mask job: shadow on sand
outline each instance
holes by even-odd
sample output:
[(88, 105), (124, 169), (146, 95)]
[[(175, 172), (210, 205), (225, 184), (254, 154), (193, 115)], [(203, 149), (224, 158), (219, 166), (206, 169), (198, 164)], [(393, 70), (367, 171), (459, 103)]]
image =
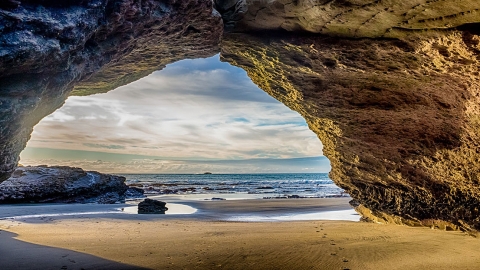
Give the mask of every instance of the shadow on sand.
[(125, 269), (139, 270), (144, 268), (112, 261), (91, 255), (70, 250), (39, 245), (25, 242), (15, 239), (16, 234), (6, 231), (0, 230), (0, 269), (6, 270), (41, 269), (56, 269), (67, 270), (74, 269), (78, 270), (83, 269), (87, 270), (92, 269)]

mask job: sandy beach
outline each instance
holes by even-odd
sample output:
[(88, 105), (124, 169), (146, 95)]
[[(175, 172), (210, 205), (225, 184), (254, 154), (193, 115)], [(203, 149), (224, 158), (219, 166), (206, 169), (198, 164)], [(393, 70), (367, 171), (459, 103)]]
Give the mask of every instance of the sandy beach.
[[(338, 212), (348, 208), (348, 198), (316, 199), (286, 200), (251, 200), (203, 202), (199, 201), (185, 202), (191, 207), (198, 209), (193, 215), (139, 215), (109, 212), (112, 206), (96, 205), (65, 205), (7, 206), (0, 207), (0, 265), (0, 269), (477, 269), (480, 264), (480, 240), (459, 232), (448, 232), (429, 229), (346, 221), (307, 220), (297, 221), (269, 221), (259, 222), (225, 221), (223, 217), (244, 215), (283, 216), (288, 213)], [(33, 212), (44, 212), (49, 208), (52, 214), (63, 212), (68, 208), (76, 212), (72, 215), (51, 215), (10, 218), (4, 218), (12, 212), (29, 215)], [(99, 210), (104, 213), (92, 214), (92, 210)]]

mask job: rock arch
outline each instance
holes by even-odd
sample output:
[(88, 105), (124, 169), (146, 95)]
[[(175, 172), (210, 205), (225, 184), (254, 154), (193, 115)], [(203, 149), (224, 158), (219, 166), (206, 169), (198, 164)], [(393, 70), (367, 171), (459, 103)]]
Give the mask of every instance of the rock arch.
[[(434, 1), (419, 0), (390, 2), (357, 0), (341, 1), (310, 1), (215, 1), (216, 6), (225, 4), (223, 18), (234, 32), (252, 32), (223, 35), (222, 19), (210, 0), (169, 1), (103, 0), (70, 1), (62, 6), (40, 5), (42, 1), (9, 1), (9, 5), (1, 6), (0, 53), (0, 181), (8, 177), (14, 168), (35, 124), (62, 104), (69, 94), (82, 95), (107, 91), (141, 77), (173, 61), (192, 57), (205, 57), (221, 51), (224, 60), (245, 69), (258, 86), (305, 117), (310, 127), (323, 140), (325, 154), (332, 162), (331, 178), (353, 196), (354, 204), (366, 220), (434, 226), (448, 229), (480, 230), (479, 208), (480, 202), (479, 182), (480, 164), (479, 77), (480, 39), (475, 27), (480, 21), (478, 0)], [(275, 33), (257, 32), (264, 30), (295, 30), (297, 34)]]

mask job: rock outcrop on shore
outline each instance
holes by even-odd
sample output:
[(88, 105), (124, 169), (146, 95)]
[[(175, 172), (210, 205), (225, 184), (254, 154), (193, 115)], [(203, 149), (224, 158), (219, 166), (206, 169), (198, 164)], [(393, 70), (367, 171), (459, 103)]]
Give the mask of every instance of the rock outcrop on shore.
[[(62, 2), (31, 0), (2, 2), (0, 6), (0, 135), (0, 181), (7, 179), (13, 171), (34, 126), (39, 120), (59, 107), (69, 94), (84, 95), (108, 91), (141, 77), (176, 60), (213, 55), (221, 50), (223, 60), (245, 69), (252, 80), (262, 89), (303, 116), (324, 144), (324, 153), (332, 162), (331, 178), (355, 199), (353, 203), (366, 220), (469, 230), (480, 230), (480, 137), (480, 86), (478, 82), (480, 54), (480, 2), (472, 0), (431, 1), (423, 0), (395, 1), (344, 0), (340, 1), (222, 0), (158, 1), (114, 0), (85, 0)], [(224, 25), (228, 31), (244, 33), (227, 34), (219, 44)], [(284, 31), (279, 35), (274, 30)]]
[(0, 184), (0, 204), (7, 203), (44, 203), (48, 202), (55, 203), (92, 203), (111, 204), (121, 202), (125, 202), (125, 197), (134, 193), (137, 197), (139, 192), (131, 192), (125, 182), (125, 177), (99, 173), (94, 171), (85, 171), (79, 168), (67, 167), (55, 167), (39, 166), (37, 167), (21, 167), (17, 168), (9, 179)]

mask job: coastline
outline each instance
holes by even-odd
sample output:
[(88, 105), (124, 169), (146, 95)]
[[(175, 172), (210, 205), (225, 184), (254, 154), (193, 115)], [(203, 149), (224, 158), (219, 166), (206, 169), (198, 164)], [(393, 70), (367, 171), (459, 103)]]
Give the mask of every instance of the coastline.
[[(12, 220), (24, 222), (34, 222), (38, 219), (51, 219), (51, 220), (89, 217), (90, 218), (114, 218), (124, 220), (154, 220), (189, 219), (207, 221), (221, 221), (230, 220), (234, 217), (251, 216), (291, 216), (290, 220), (297, 220), (294, 215), (310, 214), (311, 215), (349, 210), (351, 214), (356, 216), (344, 220), (358, 220), (359, 216), (355, 214), (348, 202), (350, 198), (283, 199), (272, 200), (256, 199), (247, 199), (212, 201), (185, 199), (173, 196), (148, 196), (150, 198), (167, 202), (167, 207), (172, 208), (163, 215), (136, 215), (137, 204), (144, 199), (135, 200), (122, 204), (16, 204), (0, 206), (0, 220)], [(312, 219), (322, 219), (314, 215)]]
[[(192, 215), (139, 215), (120, 213), (81, 214), (58, 216), (5, 219), (0, 220), (0, 254), (4, 255), (0, 261), (1, 269), (46, 269), (349, 269), (475, 269), (480, 263), (478, 255), (480, 240), (458, 232), (448, 232), (430, 229), (347, 221), (330, 221), (320, 220), (263, 222), (227, 221), (222, 218), (226, 215), (258, 214), (264, 216), (289, 213), (341, 211), (348, 206), (348, 198), (319, 199), (194, 201), (181, 202), (199, 210)], [(34, 212), (49, 209), (53, 212), (66, 210), (91, 212), (92, 207), (103, 211), (120, 205), (71, 205), (51, 204), (31, 206), (20, 205), (0, 207), (0, 215), (5, 216), (9, 210), (17, 213), (22, 208)]]

